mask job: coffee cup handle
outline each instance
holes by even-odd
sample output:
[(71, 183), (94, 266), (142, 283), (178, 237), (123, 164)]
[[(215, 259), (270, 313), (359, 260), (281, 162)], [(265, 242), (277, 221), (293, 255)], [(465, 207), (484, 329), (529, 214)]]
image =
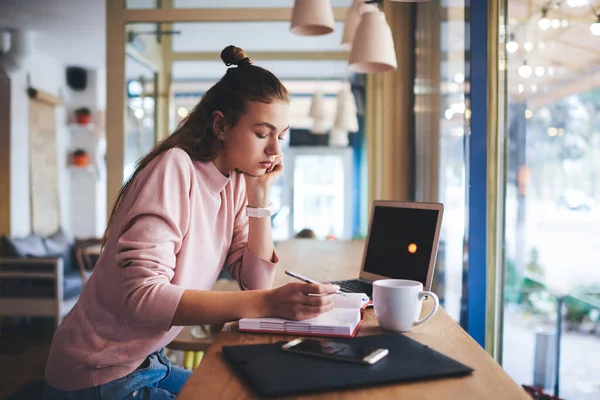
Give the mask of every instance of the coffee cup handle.
[(427, 316), (420, 320), (416, 321), (413, 325), (414, 326), (418, 325), (426, 321), (432, 317), (438, 310), (439, 306), (439, 300), (436, 294), (432, 292), (428, 291), (423, 291), (419, 293), (419, 300), (421, 300), (425, 297), (428, 296), (433, 299), (434, 303), (434, 306), (432, 311)]

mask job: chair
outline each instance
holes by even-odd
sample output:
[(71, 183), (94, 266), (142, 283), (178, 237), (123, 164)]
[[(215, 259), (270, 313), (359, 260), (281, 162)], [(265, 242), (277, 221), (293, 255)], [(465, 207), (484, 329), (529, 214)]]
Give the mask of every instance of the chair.
[(215, 325), (189, 326), (184, 327), (178, 336), (166, 346), (167, 354), (171, 355), (173, 351), (183, 351), (183, 359), (181, 363), (184, 368), (190, 370), (194, 370), (200, 362), (205, 352), (213, 342), (215, 337), (223, 328), (223, 324)]
[(89, 277), (99, 257), (102, 250), (102, 238), (89, 238), (78, 240), (75, 246), (76, 247), (75, 252), (76, 261), (79, 268), (82, 281), (85, 283)]

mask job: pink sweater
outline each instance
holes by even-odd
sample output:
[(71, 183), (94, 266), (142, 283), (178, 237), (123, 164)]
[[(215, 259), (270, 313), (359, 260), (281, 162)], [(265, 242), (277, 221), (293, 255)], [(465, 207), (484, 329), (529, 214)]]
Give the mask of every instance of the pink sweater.
[(184, 289), (210, 290), (224, 266), (243, 289), (271, 288), (277, 260), (275, 252), (270, 262), (253, 254), (247, 247), (248, 222), (245, 213), (245, 182), (242, 174), (232, 173), (230, 177), (223, 176), (212, 162), (193, 162), (183, 150), (175, 148), (154, 159), (135, 180), (113, 220), (106, 245), (89, 280), (85, 285), (77, 303), (55, 332), (44, 376), (50, 385), (61, 390), (77, 390), (106, 383), (125, 376), (138, 367), (149, 354), (164, 347), (181, 332), (181, 327), (172, 327), (171, 322)]

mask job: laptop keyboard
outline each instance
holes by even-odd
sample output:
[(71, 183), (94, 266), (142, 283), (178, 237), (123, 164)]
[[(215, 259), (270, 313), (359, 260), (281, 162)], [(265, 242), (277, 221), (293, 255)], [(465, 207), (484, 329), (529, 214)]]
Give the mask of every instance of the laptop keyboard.
[(364, 282), (360, 280), (345, 280), (343, 281), (335, 281), (330, 283), (339, 285), (342, 292), (351, 293), (363, 293), (367, 294), (372, 299), (372, 284)]

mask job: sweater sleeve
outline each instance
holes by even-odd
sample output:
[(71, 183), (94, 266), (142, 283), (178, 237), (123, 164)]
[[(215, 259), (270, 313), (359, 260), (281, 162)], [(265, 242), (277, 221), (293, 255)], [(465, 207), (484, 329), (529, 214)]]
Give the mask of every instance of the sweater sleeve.
[(166, 153), (154, 164), (148, 165), (136, 179), (127, 198), (131, 205), (118, 228), (118, 237), (116, 260), (121, 270), (121, 282), (125, 312), (128, 319), (140, 324), (158, 327), (166, 330), (170, 330), (172, 319), (180, 299), (185, 289), (171, 283), (176, 265), (176, 255), (179, 251), (185, 234), (189, 226), (190, 208), (191, 167), (186, 166), (185, 162), (170, 153)]
[(225, 268), (229, 273), (238, 283), (241, 289), (245, 290), (266, 289), (270, 289), (272, 285), (275, 273), (275, 269), (279, 259), (274, 250), (271, 260), (266, 260), (257, 256), (247, 248), (248, 234), (248, 218), (245, 210), (247, 202), (245, 192), (245, 187), (242, 183), (240, 187), (238, 204), (241, 204), (237, 211), (235, 218), (232, 242), (225, 264)]

